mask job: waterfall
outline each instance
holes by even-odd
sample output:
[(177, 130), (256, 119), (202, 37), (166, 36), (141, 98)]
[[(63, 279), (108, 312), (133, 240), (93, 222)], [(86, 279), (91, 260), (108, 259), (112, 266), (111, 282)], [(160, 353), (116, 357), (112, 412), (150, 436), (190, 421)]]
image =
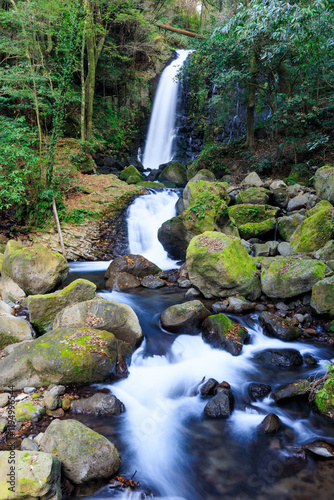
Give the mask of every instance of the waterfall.
[(176, 78), (177, 73), (184, 63), (191, 50), (177, 50), (178, 57), (170, 65), (166, 67), (161, 76), (154, 100), (143, 158), (143, 164), (146, 169), (155, 169), (161, 164), (171, 161), (173, 157), (173, 145), (175, 137), (175, 126), (177, 105), (178, 93), (180, 85)]
[(176, 192), (171, 190), (165, 190), (161, 192), (152, 191), (150, 194), (138, 197), (129, 208), (127, 221), (128, 227), (128, 236), (130, 253), (139, 254), (158, 265), (161, 269), (166, 270), (177, 267), (176, 261), (169, 259), (166, 252), (158, 239), (157, 232), (162, 223), (176, 215), (176, 211), (175, 206), (178, 196)]

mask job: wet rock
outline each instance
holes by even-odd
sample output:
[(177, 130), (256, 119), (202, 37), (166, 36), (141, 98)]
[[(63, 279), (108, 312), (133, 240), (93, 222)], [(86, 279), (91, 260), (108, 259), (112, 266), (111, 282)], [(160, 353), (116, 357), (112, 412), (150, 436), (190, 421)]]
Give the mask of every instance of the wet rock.
[(62, 500), (61, 483), (61, 461), (58, 457), (51, 453), (47, 454), (34, 451), (23, 451), (15, 450), (15, 493), (8, 495), (8, 478), (10, 451), (0, 451), (0, 485), (1, 491), (5, 491), (5, 495), (1, 495), (3, 499), (13, 498), (18, 499)]
[(111, 394), (98, 393), (86, 399), (80, 399), (73, 402), (71, 406), (71, 410), (76, 413), (92, 414), (97, 415), (118, 415), (125, 411), (124, 404), (113, 395)]
[(105, 274), (105, 278), (107, 279), (113, 274), (120, 273), (124, 272), (130, 274), (139, 278), (144, 278), (145, 276), (158, 274), (161, 270), (155, 264), (151, 262), (147, 259), (140, 255), (134, 254), (129, 254), (129, 255), (118, 257), (111, 262)]
[(32, 452), (40, 450), (39, 449), (39, 447), (32, 439), (28, 438), (24, 438), (21, 443), (21, 450), (24, 451), (32, 451)]
[(141, 283), (135, 276), (126, 272), (120, 272), (118, 273), (114, 273), (110, 274), (105, 284), (105, 287), (110, 290), (121, 291), (129, 290), (135, 288), (140, 287)]
[(266, 365), (271, 365), (284, 367), (288, 367), (301, 366), (303, 363), (303, 358), (297, 350), (293, 349), (268, 349), (256, 354), (255, 358)]
[(261, 423), (258, 428), (258, 431), (261, 433), (272, 434), (278, 432), (282, 426), (282, 422), (281, 421), (277, 415), (273, 413), (269, 413), (264, 419)]
[(259, 383), (251, 383), (249, 387), (248, 386), (248, 391), (252, 399), (255, 400), (262, 399), (270, 394), (272, 388), (268, 385)]
[(303, 357), (305, 364), (306, 364), (310, 366), (316, 366), (318, 363), (317, 359), (313, 357), (313, 356), (309, 354), (305, 354)]
[(249, 335), (246, 329), (240, 325), (232, 322), (228, 317), (221, 313), (216, 315), (209, 316), (203, 323), (202, 328), (202, 336), (204, 340), (214, 347), (225, 350), (234, 356), (240, 355), (243, 344), (249, 341)]
[(158, 277), (151, 275), (149, 275), (142, 279), (141, 284), (143, 287), (151, 289), (156, 289), (164, 287), (166, 285), (165, 281)]
[(318, 440), (311, 443), (309, 443), (303, 446), (303, 448), (312, 453), (321, 457), (328, 458), (334, 458), (334, 448), (333, 444), (322, 440)]
[(195, 300), (171, 306), (161, 314), (161, 323), (163, 328), (173, 333), (180, 333), (197, 334), (204, 319), (211, 314), (199, 300)]
[(227, 299), (224, 301), (218, 301), (213, 304), (212, 307), (213, 312), (217, 314), (222, 312), (226, 312), (228, 307), (228, 301)]
[(260, 323), (265, 326), (265, 333), (268, 332), (272, 336), (280, 339), (284, 341), (290, 341), (295, 340), (300, 337), (301, 333), (296, 327), (292, 325), (290, 321), (285, 320), (270, 312), (267, 311), (260, 314), (259, 319)]
[(179, 287), (182, 288), (187, 288), (191, 287), (191, 283), (190, 280), (184, 277), (180, 277), (177, 281)]
[(222, 388), (219, 393), (214, 396), (206, 405), (204, 409), (204, 416), (212, 418), (228, 418), (231, 414), (233, 410), (234, 406), (234, 398), (233, 394), (231, 390)]
[(116, 473), (120, 466), (120, 457), (118, 452), (114, 445), (104, 437), (90, 429), (81, 423), (75, 420), (54, 420), (46, 430), (40, 444), (41, 451), (57, 454), (62, 463), (62, 469), (65, 476), (75, 484), (80, 484), (93, 479), (107, 478)]
[(274, 401), (278, 402), (308, 394), (310, 390), (310, 382), (307, 380), (300, 380), (284, 386), (272, 394)]
[(200, 392), (202, 396), (212, 396), (215, 394), (215, 390), (218, 385), (218, 381), (212, 378), (210, 378), (205, 382), (203, 384), (200, 388)]

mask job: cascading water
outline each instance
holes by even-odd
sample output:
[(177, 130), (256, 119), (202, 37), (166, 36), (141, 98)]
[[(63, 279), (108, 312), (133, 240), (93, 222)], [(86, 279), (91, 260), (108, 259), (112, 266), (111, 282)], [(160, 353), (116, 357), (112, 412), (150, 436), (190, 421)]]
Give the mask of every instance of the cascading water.
[(176, 79), (176, 76), (191, 51), (183, 50), (177, 50), (178, 58), (165, 68), (161, 76), (155, 97), (143, 156), (143, 164), (146, 169), (153, 169), (158, 168), (160, 164), (166, 163), (172, 160), (173, 156), (173, 144), (175, 137), (175, 127), (177, 103), (179, 87), (179, 83)]

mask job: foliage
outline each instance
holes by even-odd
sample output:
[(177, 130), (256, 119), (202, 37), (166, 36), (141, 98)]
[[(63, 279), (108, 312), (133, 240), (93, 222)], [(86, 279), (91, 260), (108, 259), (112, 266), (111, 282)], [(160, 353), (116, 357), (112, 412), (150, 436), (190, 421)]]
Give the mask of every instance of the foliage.
[(224, 156), (225, 150), (224, 145), (219, 143), (217, 144), (209, 145), (203, 148), (203, 149), (197, 158), (189, 165), (187, 173), (188, 177), (189, 178), (193, 177), (199, 170), (203, 169), (207, 169), (213, 172), (218, 176), (220, 176), (227, 172), (227, 167), (224, 161)]

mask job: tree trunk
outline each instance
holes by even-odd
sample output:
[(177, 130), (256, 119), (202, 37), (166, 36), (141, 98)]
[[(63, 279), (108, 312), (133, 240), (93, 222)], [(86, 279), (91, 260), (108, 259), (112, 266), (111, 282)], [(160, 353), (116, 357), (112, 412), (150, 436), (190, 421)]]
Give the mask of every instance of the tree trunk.
[(247, 102), (247, 124), (246, 147), (253, 151), (255, 145), (254, 128), (254, 121), (255, 103), (256, 91), (257, 75), (258, 71), (255, 54), (252, 51), (250, 62), (250, 71), (251, 75), (248, 83)]
[(59, 240), (62, 253), (65, 259), (67, 260), (66, 253), (63, 241), (62, 233), (58, 215), (55, 199), (53, 197), (53, 204), (52, 206), (56, 224)]

